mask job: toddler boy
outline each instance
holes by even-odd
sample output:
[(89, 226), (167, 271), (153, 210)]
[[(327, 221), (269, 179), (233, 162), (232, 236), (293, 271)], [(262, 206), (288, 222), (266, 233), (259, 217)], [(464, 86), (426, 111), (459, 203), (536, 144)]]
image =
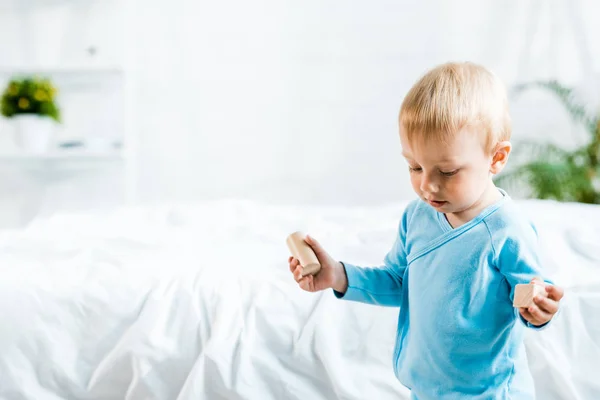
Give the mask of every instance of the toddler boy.
[[(430, 70), (411, 89), (403, 101), (399, 115), (399, 130), (402, 153), (407, 162), (413, 190), (419, 197), (407, 206), (400, 221), (394, 243), (380, 267), (359, 266), (333, 259), (313, 237), (304, 239), (314, 250), (322, 266), (318, 275), (302, 277), (298, 260), (292, 257), (288, 260), (290, 269), (302, 289), (313, 292), (331, 288), (337, 298), (377, 305), (399, 307), (396, 342), (393, 354), (393, 369), (399, 381), (411, 390), (412, 398), (423, 400), (458, 399), (534, 399), (534, 389), (523, 344), (524, 328), (539, 329), (547, 325), (558, 310), (564, 290), (545, 279), (540, 263), (536, 229), (517, 208), (506, 192), (493, 184), (492, 177), (505, 167), (511, 151), (511, 126), (506, 91), (497, 76), (481, 66), (471, 63), (447, 63)], [(532, 282), (544, 285), (547, 295), (535, 297), (533, 306), (514, 309), (512, 302), (516, 284)]]

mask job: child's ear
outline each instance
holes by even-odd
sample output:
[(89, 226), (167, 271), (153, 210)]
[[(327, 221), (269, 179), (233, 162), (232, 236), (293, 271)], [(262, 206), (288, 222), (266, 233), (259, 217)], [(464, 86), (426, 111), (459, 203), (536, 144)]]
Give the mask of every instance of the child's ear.
[(495, 175), (502, 171), (508, 161), (509, 155), (512, 149), (512, 144), (508, 141), (502, 141), (497, 144), (495, 148), (494, 153), (492, 157), (490, 168), (490, 172)]

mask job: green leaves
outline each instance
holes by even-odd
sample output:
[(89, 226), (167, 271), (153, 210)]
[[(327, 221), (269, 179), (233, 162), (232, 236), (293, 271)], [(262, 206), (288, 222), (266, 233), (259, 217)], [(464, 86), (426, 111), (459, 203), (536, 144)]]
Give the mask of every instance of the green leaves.
[(527, 187), (533, 196), (540, 199), (553, 199), (559, 201), (570, 201), (595, 204), (600, 204), (600, 116), (591, 116), (586, 108), (576, 100), (572, 90), (555, 81), (538, 81), (520, 85), (515, 88), (515, 93), (519, 93), (532, 88), (541, 88), (549, 91), (557, 97), (575, 124), (580, 122), (590, 134), (590, 143), (572, 151), (568, 151), (551, 144), (543, 144), (532, 142), (524, 142), (517, 145), (516, 158), (522, 158), (528, 160), (494, 179), (500, 187)]
[(594, 189), (592, 182), (588, 177), (589, 171), (585, 166), (578, 166), (568, 160), (554, 161), (539, 159), (519, 166), (518, 168), (496, 178), (496, 183), (501, 187), (509, 187), (514, 188), (524, 184), (528, 187), (535, 198), (544, 199), (553, 199), (559, 201), (572, 201), (586, 203), (600, 203), (600, 196)]
[(600, 121), (597, 116), (593, 117), (588, 115), (588, 111), (585, 106), (581, 104), (576, 100), (572, 89), (561, 84), (557, 81), (552, 80), (548, 81), (536, 81), (519, 85), (514, 88), (514, 94), (517, 95), (527, 90), (534, 88), (539, 88), (550, 92), (559, 100), (574, 122), (582, 123), (586, 129), (586, 131), (595, 132), (597, 126)]
[(20, 79), (13, 79), (9, 82), (2, 95), (0, 106), (0, 111), (4, 117), (10, 118), (19, 114), (35, 114), (49, 117), (60, 123), (60, 111), (56, 103), (55, 98), (57, 90), (48, 79), (44, 79), (31, 77)]

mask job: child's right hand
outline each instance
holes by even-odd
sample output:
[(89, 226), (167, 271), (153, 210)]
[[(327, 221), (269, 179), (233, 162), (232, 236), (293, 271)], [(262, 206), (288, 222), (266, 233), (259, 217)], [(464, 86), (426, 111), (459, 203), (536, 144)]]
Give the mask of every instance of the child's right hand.
[(347, 279), (344, 267), (341, 263), (333, 259), (314, 238), (307, 235), (305, 241), (313, 250), (319, 261), (321, 268), (317, 274), (313, 275), (301, 276), (301, 272), (302, 268), (298, 260), (291, 255), (288, 260), (290, 270), (293, 274), (294, 278), (302, 289), (310, 292), (314, 292), (332, 288), (341, 293), (345, 293), (347, 286)]

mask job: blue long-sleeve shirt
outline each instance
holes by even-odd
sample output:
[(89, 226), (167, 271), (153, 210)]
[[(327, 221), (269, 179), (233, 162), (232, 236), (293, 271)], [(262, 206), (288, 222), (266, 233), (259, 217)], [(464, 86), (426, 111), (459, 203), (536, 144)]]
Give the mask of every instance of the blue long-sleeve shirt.
[(503, 198), (480, 213), (476, 218), (454, 230), (444, 215), (420, 200), (413, 201), (404, 211), (393, 247), (385, 257), (383, 267), (362, 267), (344, 262), (349, 286), (344, 294), (334, 291), (337, 298), (385, 306), (400, 307), (393, 359), (394, 372), (401, 383), (410, 389), (412, 397), (419, 400), (462, 399), (534, 399), (534, 389), (526, 358), (523, 342), (524, 329), (528, 327), (539, 329), (523, 319), (512, 303), (515, 284), (528, 283), (537, 276), (545, 279), (538, 254), (537, 233), (533, 225), (523, 217), (507, 194), (502, 190)]

